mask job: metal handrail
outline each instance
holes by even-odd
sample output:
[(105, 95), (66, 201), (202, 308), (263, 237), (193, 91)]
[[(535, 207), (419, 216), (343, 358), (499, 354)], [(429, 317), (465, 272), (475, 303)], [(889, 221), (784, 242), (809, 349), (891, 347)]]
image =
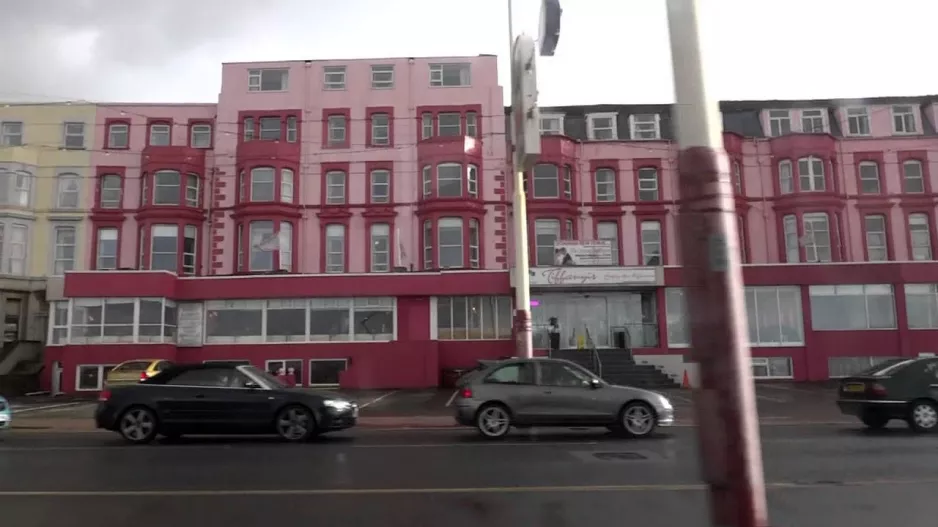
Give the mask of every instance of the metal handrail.
[(586, 343), (590, 350), (595, 372), (601, 378), (603, 378), (602, 371), (602, 362), (594, 341), (592, 337), (588, 326), (585, 326)]

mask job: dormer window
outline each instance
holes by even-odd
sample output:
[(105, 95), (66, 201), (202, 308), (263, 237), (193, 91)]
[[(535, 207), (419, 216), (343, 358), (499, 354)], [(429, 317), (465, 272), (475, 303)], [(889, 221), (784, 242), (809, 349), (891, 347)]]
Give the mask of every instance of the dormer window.
[(789, 110), (769, 110), (768, 114), (769, 120), (769, 126), (770, 136), (777, 137), (791, 133), (791, 119)]
[(915, 113), (914, 107), (910, 105), (897, 105), (892, 107), (894, 133), (899, 134), (913, 134), (917, 132)]
[(869, 111), (867, 107), (855, 107), (846, 109), (847, 123), (847, 133), (851, 136), (867, 136), (871, 134)]
[(589, 140), (601, 141), (618, 140), (616, 126), (617, 114), (613, 113), (597, 113), (587, 115), (588, 133)]
[(824, 110), (818, 109), (806, 109), (802, 111), (801, 115), (802, 133), (826, 133), (826, 129), (824, 115)]
[(630, 124), (631, 136), (632, 140), (660, 140), (661, 136), (660, 129), (660, 114), (637, 114), (629, 117)]
[(564, 135), (564, 114), (548, 114), (542, 113), (540, 116), (540, 135)]

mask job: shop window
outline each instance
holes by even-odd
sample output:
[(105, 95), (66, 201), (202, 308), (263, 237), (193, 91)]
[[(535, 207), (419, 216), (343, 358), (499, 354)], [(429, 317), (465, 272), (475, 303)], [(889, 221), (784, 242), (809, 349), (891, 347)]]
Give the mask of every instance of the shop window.
[(906, 307), (909, 329), (938, 329), (938, 284), (905, 284), (904, 287), (906, 302)]
[(104, 387), (107, 374), (117, 365), (79, 365), (76, 370), (76, 391), (101, 391)]
[(462, 296), (458, 297), (436, 297), (437, 336), (438, 340), (481, 340), (510, 339), (512, 335), (512, 302), (510, 297), (504, 296)]
[(770, 357), (766, 358), (754, 357), (751, 360), (752, 376), (756, 379), (789, 379), (793, 377), (793, 369), (792, 362), (790, 357)]
[(174, 301), (160, 298), (77, 298), (70, 301), (58, 302), (51, 311), (53, 319), (51, 323), (53, 330), (51, 339), (54, 344), (118, 344), (141, 343), (175, 343), (176, 331), (176, 305)]
[(899, 360), (899, 357), (877, 356), (860, 356), (858, 357), (832, 357), (828, 358), (828, 371), (829, 378), (841, 378), (851, 376), (887, 362)]
[(810, 297), (813, 329), (819, 331), (896, 329), (895, 301), (892, 285), (882, 285), (856, 285), (810, 286), (809, 291)]

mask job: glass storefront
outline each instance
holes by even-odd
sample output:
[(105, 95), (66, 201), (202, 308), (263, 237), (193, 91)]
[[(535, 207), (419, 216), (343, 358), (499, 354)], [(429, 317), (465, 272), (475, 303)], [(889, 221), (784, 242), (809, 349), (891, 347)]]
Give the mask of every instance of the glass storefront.
[(556, 318), (560, 328), (560, 349), (595, 346), (599, 348), (646, 348), (658, 346), (656, 296), (654, 291), (636, 292), (552, 293), (532, 293), (532, 318), (534, 334), (534, 348), (550, 348), (549, 326), (552, 318)]

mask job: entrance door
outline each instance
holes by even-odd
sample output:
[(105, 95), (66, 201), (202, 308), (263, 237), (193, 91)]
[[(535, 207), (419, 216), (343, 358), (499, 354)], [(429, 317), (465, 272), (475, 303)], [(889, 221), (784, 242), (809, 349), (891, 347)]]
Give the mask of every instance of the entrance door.
[(605, 296), (587, 295), (574, 297), (571, 302), (570, 309), (571, 322), (575, 325), (570, 329), (576, 331), (578, 341), (581, 336), (586, 347), (590, 347), (590, 343), (587, 338), (587, 332), (593, 343), (598, 348), (610, 347), (607, 307)]
[(339, 386), (339, 374), (347, 369), (348, 359), (343, 358), (339, 359), (311, 359), (309, 362), (309, 385), (322, 387), (331, 386)]

